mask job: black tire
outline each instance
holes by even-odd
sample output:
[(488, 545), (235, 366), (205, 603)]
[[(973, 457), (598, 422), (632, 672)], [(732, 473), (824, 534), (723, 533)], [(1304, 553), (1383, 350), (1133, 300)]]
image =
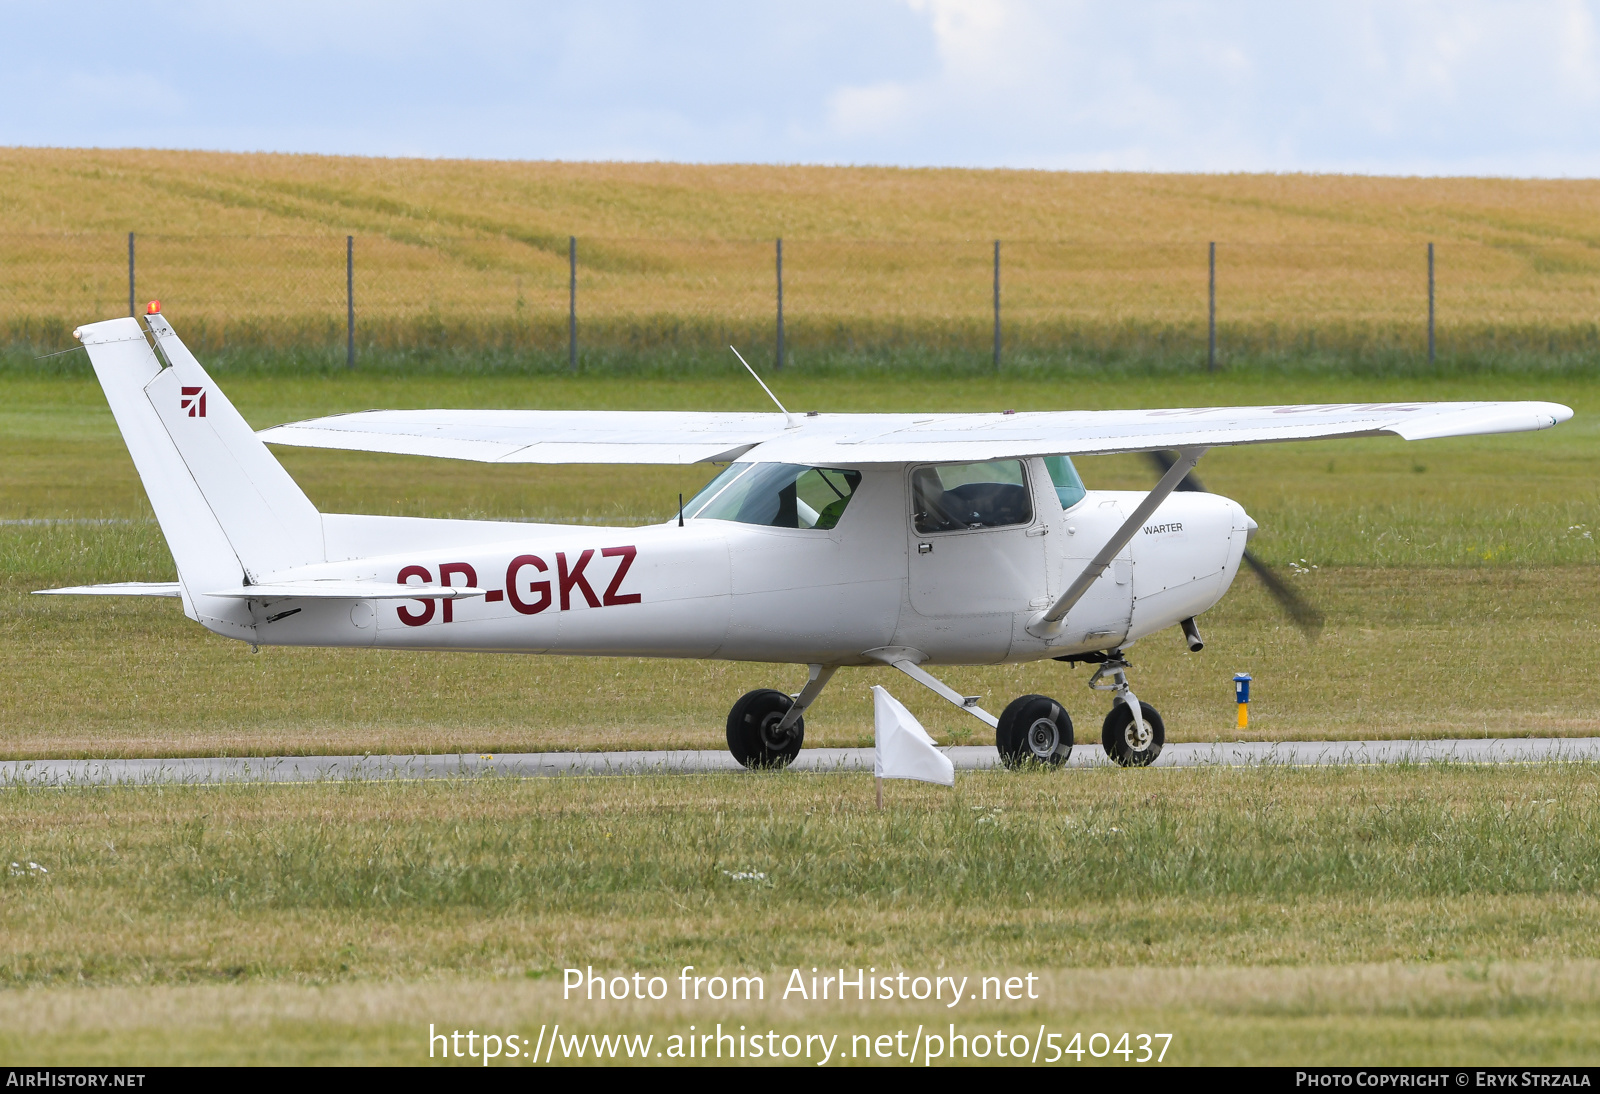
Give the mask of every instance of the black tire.
[(788, 695), (775, 689), (759, 689), (747, 693), (734, 704), (728, 717), (726, 731), (729, 750), (738, 762), (749, 769), (773, 769), (785, 767), (796, 757), (802, 745), (804, 730), (803, 717), (798, 719), (780, 738), (772, 732), (795, 701)]
[(1137, 748), (1137, 742), (1129, 739), (1133, 720), (1128, 704), (1118, 700), (1103, 723), (1102, 743), (1106, 754), (1116, 763), (1125, 767), (1138, 767), (1151, 765), (1159, 755), (1164, 744), (1164, 723), (1155, 708), (1141, 701), (1142, 718), (1150, 729), (1150, 738), (1143, 749)]
[(999, 718), (996, 733), (996, 741), (1002, 763), (1009, 768), (1016, 769), (1032, 764), (1059, 766), (1065, 763), (1074, 745), (1073, 726), (1068, 712), (1056, 701), (1043, 695), (1024, 695), (1010, 703)]

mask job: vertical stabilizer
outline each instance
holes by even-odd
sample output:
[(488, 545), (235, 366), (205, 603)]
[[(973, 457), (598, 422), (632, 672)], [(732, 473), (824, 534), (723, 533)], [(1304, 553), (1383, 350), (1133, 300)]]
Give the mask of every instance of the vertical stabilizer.
[(164, 368), (135, 318), (123, 318), (83, 326), (74, 333), (84, 344), (177, 566), (186, 612), (220, 633), (250, 639), (254, 622), (243, 602), (206, 596), (206, 592), (256, 582), (274, 571), (324, 560), (320, 515), (180, 341), (160, 315), (149, 317), (151, 330), (171, 367)]
[[(197, 593), (239, 582), (244, 569), (143, 390), (163, 371), (137, 320), (129, 317), (83, 326), (74, 332), (86, 349), (176, 564), (186, 593)], [(185, 605), (190, 615), (200, 618), (186, 595)]]
[(254, 584), (270, 573), (325, 560), (321, 515), (179, 339), (164, 316), (157, 314), (145, 317), (159, 349), (171, 367), (151, 379), (143, 389), (243, 566), (247, 580)]

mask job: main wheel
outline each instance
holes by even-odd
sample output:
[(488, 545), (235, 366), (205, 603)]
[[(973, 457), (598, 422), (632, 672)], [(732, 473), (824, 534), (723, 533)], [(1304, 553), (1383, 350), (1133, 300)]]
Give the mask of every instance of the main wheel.
[(759, 689), (747, 693), (734, 704), (728, 717), (726, 730), (728, 747), (735, 759), (749, 769), (783, 768), (796, 757), (802, 745), (804, 729), (803, 718), (797, 718), (792, 725), (781, 733), (777, 731), (778, 725), (795, 701), (783, 692), (772, 689)]
[(1074, 745), (1073, 726), (1067, 711), (1055, 700), (1041, 695), (1025, 695), (1011, 702), (999, 718), (996, 733), (996, 741), (1002, 762), (1009, 768), (1019, 768), (1030, 762), (1058, 767), (1066, 761)]
[(1140, 702), (1145, 729), (1142, 733), (1137, 730), (1128, 704), (1118, 699), (1103, 723), (1102, 741), (1105, 752), (1113, 761), (1122, 766), (1147, 766), (1153, 763), (1161, 752), (1164, 742), (1164, 724), (1157, 710), (1146, 703)]

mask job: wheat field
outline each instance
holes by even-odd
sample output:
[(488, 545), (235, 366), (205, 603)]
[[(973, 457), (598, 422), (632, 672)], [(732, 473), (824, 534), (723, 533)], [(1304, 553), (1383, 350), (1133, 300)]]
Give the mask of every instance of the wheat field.
[(457, 161), (163, 151), (0, 149), (0, 278), (12, 340), (59, 337), (74, 324), (127, 311), (127, 232), (137, 232), (138, 288), (206, 344), (341, 341), (345, 330), (345, 236), (354, 236), (358, 333), (365, 342), (488, 342), (557, 348), (566, 341), (569, 236), (577, 239), (577, 308), (585, 342), (629, 346), (771, 337), (775, 310), (775, 239), (784, 237), (785, 310), (792, 348), (904, 343), (986, 348), (992, 332), (994, 240), (1002, 240), (1002, 312), (1007, 346), (1048, 348), (1085, 340), (1203, 346), (1207, 316), (1207, 243), (1217, 241), (1218, 320), (1226, 343), (1298, 350), (1380, 343), (1418, 352), (1426, 337), (1428, 242), (1436, 244), (1439, 333), (1443, 349), (1516, 344), (1592, 351), (1600, 275), (1600, 181), (1388, 178), (1299, 175), (1179, 175), (769, 166)]

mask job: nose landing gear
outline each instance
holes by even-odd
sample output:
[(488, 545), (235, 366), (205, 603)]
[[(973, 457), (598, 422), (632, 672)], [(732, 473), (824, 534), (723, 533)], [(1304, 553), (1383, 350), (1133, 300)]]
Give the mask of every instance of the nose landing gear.
[[(1164, 723), (1155, 708), (1137, 699), (1127, 681), (1126, 671), (1130, 666), (1123, 658), (1120, 650), (1111, 650), (1087, 683), (1092, 690), (1115, 692), (1112, 710), (1107, 715), (1102, 728), (1102, 745), (1108, 757), (1121, 766), (1147, 766), (1155, 762), (1164, 744)], [(1102, 681), (1108, 675), (1111, 681)]]

